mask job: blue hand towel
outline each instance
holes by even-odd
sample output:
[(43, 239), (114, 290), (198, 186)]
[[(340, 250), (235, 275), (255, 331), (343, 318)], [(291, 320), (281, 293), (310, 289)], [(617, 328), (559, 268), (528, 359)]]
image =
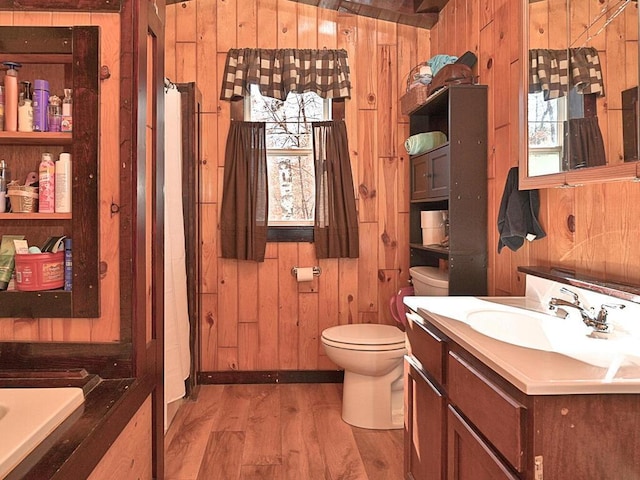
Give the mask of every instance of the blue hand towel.
[(443, 132), (437, 131), (432, 132), (427, 132), (414, 135), (409, 137), (405, 142), (405, 147), (409, 155), (418, 155), (435, 148), (447, 142), (447, 137)]

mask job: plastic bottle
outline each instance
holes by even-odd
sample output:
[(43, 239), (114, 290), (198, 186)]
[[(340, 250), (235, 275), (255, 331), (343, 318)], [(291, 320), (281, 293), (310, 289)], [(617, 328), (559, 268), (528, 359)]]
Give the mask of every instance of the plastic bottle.
[(73, 123), (72, 120), (72, 108), (73, 104), (72, 95), (72, 90), (68, 88), (64, 88), (64, 97), (62, 101), (62, 112), (61, 131), (66, 132), (71, 132)]
[(18, 125), (17, 119), (18, 99), (18, 69), (22, 65), (14, 62), (4, 62), (3, 64), (8, 68), (5, 77), (5, 107), (4, 111), (5, 121), (5, 130), (7, 131), (16, 132)]
[(61, 121), (62, 117), (61, 100), (58, 96), (54, 95), (49, 96), (48, 115), (48, 130), (51, 132), (61, 132)]
[(55, 165), (51, 153), (45, 153), (42, 154), (42, 158), (39, 167), (39, 213), (54, 213), (55, 209)]
[(72, 291), (73, 275), (72, 247), (72, 238), (65, 238), (64, 241), (64, 291)]
[(4, 86), (0, 84), (0, 131), (4, 131), (4, 102), (5, 104), (4, 97)]
[(7, 209), (7, 186), (10, 181), (10, 172), (6, 164), (5, 160), (1, 160), (0, 163), (0, 213), (4, 213)]
[(33, 104), (33, 131), (44, 132), (48, 131), (48, 115), (49, 93), (49, 85), (48, 81), (40, 79), (36, 79), (34, 83)]
[(55, 213), (71, 213), (71, 189), (72, 179), (71, 156), (69, 153), (61, 153), (58, 160), (55, 164)]
[(30, 82), (20, 81), (21, 89), (19, 96), (18, 111), (18, 131), (23, 132), (33, 132), (33, 110), (31, 90), (30, 86), (31, 86)]

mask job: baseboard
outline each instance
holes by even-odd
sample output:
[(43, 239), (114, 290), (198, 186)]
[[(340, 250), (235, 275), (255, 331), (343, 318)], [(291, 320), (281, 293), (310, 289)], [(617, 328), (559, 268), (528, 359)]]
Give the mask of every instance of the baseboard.
[(331, 370), (313, 371), (287, 370), (285, 371), (234, 371), (212, 372), (198, 372), (198, 383), (202, 385), (207, 384), (250, 384), (273, 383), (343, 383), (344, 372), (340, 370)]

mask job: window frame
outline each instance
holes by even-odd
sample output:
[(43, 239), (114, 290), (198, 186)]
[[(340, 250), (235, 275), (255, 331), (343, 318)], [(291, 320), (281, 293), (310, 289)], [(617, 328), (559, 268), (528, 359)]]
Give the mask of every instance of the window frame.
[[(305, 242), (314, 243), (314, 225), (308, 225), (306, 226), (268, 226), (267, 235), (267, 242)], [(249, 119), (246, 108), (246, 102), (245, 98), (239, 98), (231, 101), (231, 120), (244, 121)], [(345, 98), (329, 99), (331, 103), (330, 108), (330, 114), (328, 120), (344, 120), (345, 116)]]

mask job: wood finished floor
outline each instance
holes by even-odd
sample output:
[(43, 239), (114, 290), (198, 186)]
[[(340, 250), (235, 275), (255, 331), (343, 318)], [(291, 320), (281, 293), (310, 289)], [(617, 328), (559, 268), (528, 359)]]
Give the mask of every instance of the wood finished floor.
[(342, 384), (264, 384), (260, 385), (202, 385), (197, 401), (187, 401), (179, 410), (165, 437), (165, 480), (251, 480), (255, 479), (294, 480), (401, 480), (403, 465), (403, 430), (369, 430), (352, 427), (341, 420)]

